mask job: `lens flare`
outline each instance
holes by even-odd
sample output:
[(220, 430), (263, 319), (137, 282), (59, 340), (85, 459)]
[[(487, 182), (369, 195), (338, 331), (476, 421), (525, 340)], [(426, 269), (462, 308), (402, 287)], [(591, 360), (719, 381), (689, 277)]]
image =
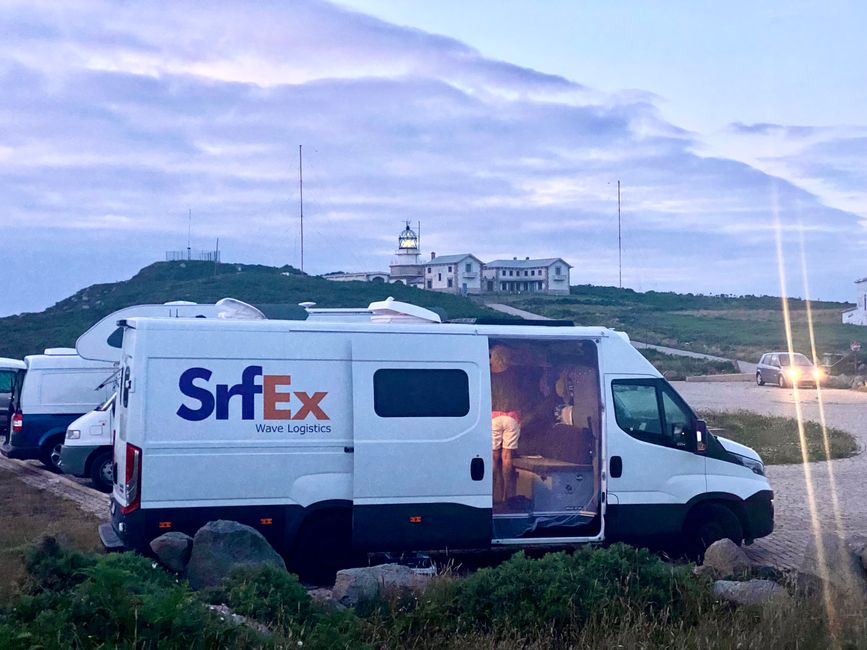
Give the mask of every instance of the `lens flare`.
[[(800, 392), (797, 382), (792, 382), (793, 399), (795, 407), (808, 507), (810, 515), (813, 535), (816, 547), (820, 576), (822, 580), (824, 602), (832, 635), (836, 638), (839, 625), (829, 588), (829, 568), (821, 532), (821, 524), (819, 519), (811, 466), (807, 446)], [(794, 351), (787, 287), (782, 240), (783, 231), (776, 199), (776, 191), (774, 191), (773, 200), (775, 237), (778, 271), (780, 284), (782, 309), (788, 354), (792, 364)]]

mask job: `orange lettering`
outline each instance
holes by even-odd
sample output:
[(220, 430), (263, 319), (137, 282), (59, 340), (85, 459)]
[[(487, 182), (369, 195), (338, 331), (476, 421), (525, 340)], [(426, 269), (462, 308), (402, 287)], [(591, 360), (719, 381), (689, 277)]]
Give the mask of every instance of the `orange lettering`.
[(287, 386), (291, 384), (291, 376), (287, 375), (266, 375), (263, 377), (264, 397), (264, 418), (267, 420), (288, 420), (292, 419), (292, 414), (290, 409), (282, 409), (278, 408), (278, 404), (287, 403), (291, 400), (291, 392), (278, 392), (278, 386)]
[(304, 392), (294, 392), (295, 396), (302, 402), (302, 406), (292, 420), (301, 420), (312, 414), (316, 420), (328, 420), (330, 419), (318, 404), (329, 393), (325, 392), (315, 392), (312, 396)]

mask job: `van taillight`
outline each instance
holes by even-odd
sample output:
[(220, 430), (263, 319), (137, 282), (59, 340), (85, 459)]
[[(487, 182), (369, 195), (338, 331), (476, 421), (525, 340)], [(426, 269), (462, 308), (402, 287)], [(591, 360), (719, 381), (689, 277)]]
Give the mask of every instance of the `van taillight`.
[(20, 432), (23, 428), (23, 415), (20, 413), (14, 413), (11, 419), (11, 428), (12, 432)]
[(126, 461), (125, 465), (126, 471), (122, 491), (128, 505), (121, 506), (121, 514), (130, 514), (140, 507), (141, 493), (140, 489), (142, 469), (142, 453), (141, 449), (131, 444), (127, 443), (126, 448)]

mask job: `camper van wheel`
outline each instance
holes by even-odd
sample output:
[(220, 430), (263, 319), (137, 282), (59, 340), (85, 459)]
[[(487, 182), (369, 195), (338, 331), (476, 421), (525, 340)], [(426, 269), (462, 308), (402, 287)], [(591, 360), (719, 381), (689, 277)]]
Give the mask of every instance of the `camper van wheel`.
[(292, 550), (288, 563), (293, 571), (297, 573), (303, 581), (319, 585), (332, 585), (338, 570), (349, 567), (353, 565), (351, 513), (347, 512), (331, 511), (315, 515), (303, 524)]
[(703, 558), (704, 551), (712, 544), (720, 539), (727, 538), (740, 545), (743, 539), (743, 530), (737, 515), (727, 506), (717, 503), (710, 503), (698, 507), (690, 516), (687, 525), (688, 549), (690, 557), (698, 559)]
[(50, 439), (43, 444), (41, 449), (40, 460), (46, 467), (54, 471), (60, 472), (60, 464), (61, 452), (64, 439), (61, 435)]
[(91, 462), (89, 475), (94, 486), (101, 491), (106, 492), (110, 492), (113, 487), (113, 468), (112, 470), (113, 457), (111, 451), (104, 451), (97, 454)]

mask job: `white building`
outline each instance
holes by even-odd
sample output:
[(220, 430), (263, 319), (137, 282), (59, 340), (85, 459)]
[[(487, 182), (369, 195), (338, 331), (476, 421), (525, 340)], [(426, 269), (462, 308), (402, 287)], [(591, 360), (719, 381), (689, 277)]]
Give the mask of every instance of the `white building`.
[(432, 290), (464, 295), (481, 293), (482, 289), (482, 270), (484, 265), (481, 260), (470, 254), (451, 255), (436, 257), (436, 253), (431, 253), (431, 259), (424, 266), (424, 288)]
[(855, 281), (857, 293), (856, 307), (847, 311), (843, 312), (842, 321), (844, 324), (867, 325), (867, 277)]
[(519, 261), (516, 257), (511, 260), (496, 260), (485, 264), (483, 275), (483, 291), (487, 293), (534, 293), (569, 294), (569, 272), (572, 267), (561, 258), (530, 259), (529, 257)]
[(344, 282), (354, 281), (373, 282), (389, 282), (389, 273), (385, 271), (372, 271), (370, 272), (334, 272), (321, 275), (323, 278), (331, 281)]

